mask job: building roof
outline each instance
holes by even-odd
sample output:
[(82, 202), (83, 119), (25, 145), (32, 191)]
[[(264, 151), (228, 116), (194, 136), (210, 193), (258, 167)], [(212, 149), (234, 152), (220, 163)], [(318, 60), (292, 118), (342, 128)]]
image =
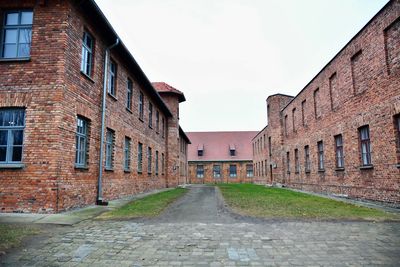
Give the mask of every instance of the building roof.
[(177, 89), (164, 82), (153, 82), (152, 84), (154, 88), (158, 91), (159, 94), (168, 93), (170, 93), (178, 95), (179, 99), (179, 102), (183, 102), (186, 101), (185, 97), (183, 93)]
[(154, 88), (151, 83), (130, 52), (122, 41), (105, 16), (94, 0), (85, 1), (76, 0), (72, 1), (77, 7), (81, 8), (89, 14), (98, 27), (103, 32), (106, 37), (105, 41), (107, 41), (111, 46), (118, 38), (120, 42), (116, 47), (112, 49), (111, 53), (116, 52), (120, 54), (121, 58), (125, 59), (125, 64), (136, 74), (136, 78), (146, 91), (153, 100), (158, 104), (160, 108), (167, 116), (171, 117), (173, 115), (159, 94)]
[[(252, 160), (252, 150), (251, 139), (259, 132), (255, 131), (231, 131), (229, 132), (187, 132), (187, 135), (191, 141), (191, 145), (188, 146), (188, 161), (235, 161)], [(235, 149), (235, 156), (230, 156), (230, 150)], [(203, 156), (198, 156), (198, 150), (203, 150)]]

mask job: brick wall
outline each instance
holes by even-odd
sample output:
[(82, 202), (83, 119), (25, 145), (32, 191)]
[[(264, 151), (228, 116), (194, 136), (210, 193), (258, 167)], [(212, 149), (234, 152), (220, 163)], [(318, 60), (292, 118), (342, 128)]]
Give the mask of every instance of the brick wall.
[[(281, 159), (278, 165), (277, 181), (284, 183), (288, 186), (311, 191), (342, 194), (350, 197), (400, 203), (400, 176), (396, 130), (393, 117), (400, 113), (400, 34), (400, 0), (390, 2), (374, 17), (372, 21), (357, 34), (290, 103), (282, 109), (271, 109), (271, 114), (278, 114), (280, 118), (280, 127), (272, 127), (271, 120), (266, 130), (280, 128), (282, 138), (280, 149), (272, 154), (278, 153), (277, 158)], [(361, 165), (359, 127), (369, 125), (372, 156), (372, 165), (365, 169)], [(337, 169), (334, 136), (339, 134), (343, 136), (344, 169)], [(324, 170), (318, 170), (318, 160), (317, 143), (321, 140), (324, 145)], [(305, 152), (303, 148), (308, 145), (310, 149), (311, 172), (305, 172)], [(297, 148), (299, 153), (300, 172), (296, 173), (294, 153)], [(287, 168), (286, 157), (289, 151), (290, 169)], [(278, 133), (271, 136), (279, 139)], [(254, 163), (261, 157), (256, 157)], [(258, 137), (265, 134), (261, 132)]]
[[(24, 169), (10, 169), (0, 168), (0, 206), (2, 212), (56, 212), (95, 203), (96, 199), (100, 144), (101, 108), (105, 48), (115, 42), (110, 33), (99, 26), (99, 18), (74, 1), (47, 1), (41, 4), (36, 1), (2, 1), (1, 9), (26, 7), (33, 8), (34, 16), (32, 35), (31, 56), (29, 61), (0, 61), (0, 107), (26, 107), (26, 124), (24, 132), (24, 150), (23, 157)], [(115, 132), (113, 156), (113, 171), (103, 171), (103, 197), (106, 201), (137, 193), (167, 186), (168, 175), (171, 182), (168, 186), (175, 186), (178, 176), (174, 171), (162, 170), (161, 156), (164, 155), (168, 170), (177, 159), (178, 143), (169, 141), (178, 138), (178, 123), (169, 125), (173, 120), (159, 103), (162, 100), (149, 93), (149, 86), (140, 70), (132, 69), (132, 63), (119, 48), (111, 50), (111, 58), (117, 65), (116, 96), (107, 95), (106, 103), (107, 107), (105, 127)], [(75, 153), (77, 116), (81, 116), (89, 120), (89, 138), (87, 168), (75, 168)], [(89, 32), (94, 37), (94, 56), (93, 73), (90, 78), (80, 72), (83, 31)], [(131, 158), (130, 171), (124, 171), (124, 141), (126, 136), (131, 139)], [(131, 111), (125, 108), (128, 77), (133, 83), (133, 98)], [(163, 138), (161, 130), (157, 132), (155, 125), (155, 116), (157, 109), (160, 113), (160, 129), (162, 117), (165, 121), (166, 132)], [(138, 142), (143, 143), (143, 172), (138, 174)], [(139, 92), (144, 93), (144, 120), (139, 119), (138, 104)], [(147, 148), (152, 147), (152, 170), (148, 172)], [(149, 114), (148, 110), (150, 101), (153, 106), (153, 128), (149, 127)], [(155, 160), (156, 150), (159, 154), (159, 173), (155, 173)]]

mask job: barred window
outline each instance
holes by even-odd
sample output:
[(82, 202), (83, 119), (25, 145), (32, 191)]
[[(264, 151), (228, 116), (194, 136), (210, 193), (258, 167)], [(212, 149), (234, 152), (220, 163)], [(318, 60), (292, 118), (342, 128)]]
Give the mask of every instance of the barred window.
[(344, 161), (343, 144), (342, 135), (337, 135), (333, 138), (335, 138), (335, 142), (336, 166), (338, 168), (344, 168)]
[(162, 153), (161, 156), (161, 169), (163, 175), (165, 172), (165, 160), (164, 153)]
[(247, 164), (246, 167), (246, 176), (249, 178), (253, 177), (253, 164)]
[(153, 123), (152, 125), (153, 113), (153, 107), (152, 103), (149, 102), (149, 120), (148, 125), (151, 129), (153, 125)]
[(116, 97), (116, 83), (117, 67), (114, 61), (110, 60), (108, 74), (109, 72), (108, 79), (108, 93), (113, 96)]
[(77, 119), (76, 143), (76, 153), (75, 166), (78, 167), (85, 167), (87, 166), (88, 144), (88, 120), (82, 117), (78, 116)]
[(324, 152), (323, 141), (319, 141), (317, 144), (318, 154), (318, 170), (324, 170)]
[(22, 162), (23, 144), (24, 131), (25, 125), (25, 109), (13, 108), (11, 109), (0, 109), (0, 166), (3, 164), (13, 164)]
[(148, 169), (148, 173), (151, 174), (152, 172), (152, 148), (150, 147), (148, 147), (147, 153)]
[(144, 96), (142, 92), (140, 92), (139, 95), (139, 106), (138, 104), (139, 110), (139, 119), (143, 120), (144, 114)]
[(124, 169), (125, 171), (129, 171), (130, 170), (131, 160), (131, 139), (129, 137), (125, 137), (124, 144)]
[(197, 178), (204, 178), (204, 166), (202, 165), (197, 165), (197, 167), (196, 174)]
[(158, 109), (156, 112), (156, 133), (159, 133), (159, 125), (160, 127), (159, 122), (159, 114), (160, 116)]
[(304, 147), (305, 157), (305, 172), (309, 172), (311, 171), (311, 167), (310, 154), (309, 146), (308, 145)]
[(221, 178), (221, 166), (219, 165), (214, 165), (213, 168), (213, 174), (214, 178)]
[(113, 157), (114, 145), (114, 140), (115, 134), (113, 130), (109, 129), (107, 129), (106, 136), (106, 157), (105, 168), (109, 170), (112, 170), (113, 168), (113, 163), (114, 155)]
[(299, 157), (299, 153), (298, 149), (295, 149), (294, 153), (295, 155), (295, 173), (299, 173), (300, 171), (300, 164)]
[(143, 144), (139, 142), (138, 145), (138, 172), (141, 173), (142, 173), (143, 159)]
[(235, 165), (230, 165), (229, 170), (231, 179), (232, 178), (238, 177), (237, 176), (237, 166)]
[(156, 151), (155, 156), (155, 172), (157, 176), (159, 172), (159, 153), (160, 152)]
[(362, 166), (369, 166), (372, 164), (371, 157), (371, 149), (370, 138), (369, 127), (368, 125), (359, 128), (359, 135), (361, 154), (361, 160)]
[(132, 108), (132, 102), (133, 88), (133, 84), (131, 80), (129, 78), (127, 81), (127, 91), (126, 108), (129, 110), (133, 109)]

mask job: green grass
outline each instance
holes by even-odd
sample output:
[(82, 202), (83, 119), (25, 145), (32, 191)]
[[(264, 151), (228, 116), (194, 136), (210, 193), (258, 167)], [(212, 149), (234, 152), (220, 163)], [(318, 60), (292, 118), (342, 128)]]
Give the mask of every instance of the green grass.
[(219, 184), (218, 186), (222, 193), (227, 204), (236, 212), (240, 214), (264, 218), (309, 219), (326, 219), (375, 220), (379, 221), (386, 220), (400, 220), (400, 215), (379, 210), (355, 205), (329, 199), (291, 191), (286, 189), (276, 188), (268, 188), (263, 186), (250, 184)]
[(189, 190), (181, 188), (177, 188), (175, 189), (155, 194), (139, 199), (132, 201), (121, 207), (117, 209), (104, 213), (96, 218), (103, 219), (124, 219), (144, 217), (153, 217), (159, 215), (168, 205), (176, 200)]
[(18, 225), (4, 224), (0, 224), (0, 251), (4, 251), (9, 249), (11, 248), (18, 247), (21, 243), (22, 239), (27, 236), (37, 234), (40, 232), (38, 228), (33, 227), (29, 226)]

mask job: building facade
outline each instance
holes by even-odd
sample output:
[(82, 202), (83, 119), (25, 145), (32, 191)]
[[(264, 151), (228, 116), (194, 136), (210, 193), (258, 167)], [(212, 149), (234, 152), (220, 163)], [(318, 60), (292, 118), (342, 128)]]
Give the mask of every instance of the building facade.
[(281, 183), (290, 187), (311, 191), (343, 195), (356, 198), (396, 203), (400, 203), (400, 1), (396, 0), (388, 3), (295, 97), (278, 94), (267, 98), (268, 125), (252, 140), (256, 180), (263, 183)]
[(251, 140), (258, 133), (251, 131), (243, 131), (241, 132), (188, 132), (187, 134), (191, 142), (188, 148), (188, 152), (189, 182), (194, 184), (203, 183), (252, 183), (254, 178), (251, 149)]
[(103, 204), (109, 200), (158, 188), (178, 186), (180, 176), (176, 167), (180, 164), (178, 139), (184, 134), (179, 125), (179, 106), (183, 95), (157, 92), (94, 1), (57, 0), (53, 1), (38, 1), (34, 0), (18, 1), (5, 0), (0, 3), (1, 38), (0, 65), (0, 212), (38, 212), (46, 213), (57, 212), (96, 203)]

